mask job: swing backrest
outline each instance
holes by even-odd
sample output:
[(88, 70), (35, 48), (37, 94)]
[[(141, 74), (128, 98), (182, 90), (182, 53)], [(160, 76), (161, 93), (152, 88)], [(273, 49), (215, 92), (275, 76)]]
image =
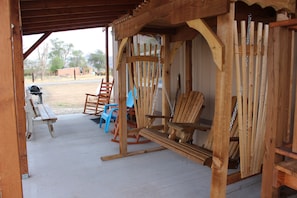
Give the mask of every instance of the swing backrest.
[[(145, 115), (152, 114), (154, 110), (154, 102), (155, 96), (157, 91), (161, 65), (160, 64), (161, 62), (159, 53), (161, 53), (161, 49), (157, 45), (153, 46), (151, 44), (148, 48), (145, 43), (142, 48), (139, 44), (136, 47), (137, 50), (134, 50), (134, 46), (131, 46), (132, 54), (127, 60), (128, 66), (129, 76), (130, 82), (129, 82), (131, 89), (137, 90), (133, 93), (138, 97), (134, 97), (134, 105), (136, 120), (138, 128), (141, 128), (147, 126), (149, 122)], [(144, 48), (143, 52), (140, 51), (141, 47), (143, 50)]]

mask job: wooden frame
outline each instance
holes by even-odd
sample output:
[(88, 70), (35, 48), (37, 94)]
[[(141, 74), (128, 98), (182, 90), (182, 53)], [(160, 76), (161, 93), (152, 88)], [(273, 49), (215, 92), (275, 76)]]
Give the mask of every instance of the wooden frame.
[[(21, 197), (21, 188), (20, 173), (24, 174), (28, 173), (24, 131), (25, 121), (22, 106), (24, 103), (24, 98), (22, 94), (14, 95), (17, 91), (23, 89), (22, 68), (20, 50), (21, 52), (21, 37), (19, 7), (19, 2), (15, 1), (1, 0), (0, 14), (2, 21), (0, 25), (0, 38), (1, 42), (0, 51), (0, 62), (7, 67), (1, 67), (1, 73), (2, 89), (6, 94), (0, 95), (0, 100), (3, 105), (0, 122), (4, 128), (0, 132), (2, 137), (8, 137), (0, 141), (1, 148), (0, 151), (1, 162), (1, 167), (8, 167), (5, 172), (11, 175), (10, 179), (2, 175), (3, 171), (0, 171), (1, 177), (0, 194), (4, 197)], [(140, 31), (146, 24), (158, 18), (163, 18), (167, 21), (175, 25), (179, 23), (203, 17), (212, 16), (218, 16), (217, 31), (217, 35), (224, 45), (229, 44), (229, 36), (227, 28), (234, 12), (233, 1), (230, 10), (229, 5), (230, 1), (212, 1), (204, 6), (198, 0), (193, 7), (183, 0), (171, 1), (152, 1), (151, 7), (143, 9), (135, 9), (135, 15), (139, 16), (132, 21), (127, 21), (116, 28), (117, 33), (121, 32), (116, 38), (122, 38), (129, 37)], [(226, 46), (225, 53), (222, 57), (223, 70), (217, 72), (217, 78), (216, 103), (215, 110), (216, 114), (215, 121), (215, 126), (223, 128), (223, 132), (216, 137), (216, 162), (213, 168), (213, 181), (211, 191), (211, 197), (220, 196), (225, 192), (225, 184), (226, 160), (224, 150), (225, 140), (218, 142), (220, 137), (226, 132), (226, 120), (222, 116), (222, 112), (229, 107), (228, 100), (223, 101), (230, 96), (229, 91), (225, 92), (226, 87), (229, 89), (232, 74), (229, 67), (231, 60), (231, 54)], [(276, 64), (280, 59), (279, 55), (285, 51), (275, 50), (280, 48), (271, 38), (270, 43), (274, 43), (275, 47), (274, 51), (270, 51), (270, 56), (274, 58), (269, 60), (274, 70), (269, 70), (271, 95), (269, 95), (274, 97), (269, 101), (269, 108), (267, 120), (269, 119), (270, 123), (266, 128), (271, 131), (266, 138), (266, 147), (272, 152), (279, 135), (275, 132), (288, 125), (282, 121), (278, 121), (278, 116), (287, 116), (286, 112), (280, 112), (280, 115), (275, 115), (279, 107), (279, 102), (285, 100), (282, 98), (276, 98), (285, 90), (280, 90), (287, 84), (285, 73), (280, 73)], [(258, 3), (263, 7), (271, 6), (278, 10), (284, 9), (295, 14), (296, 4), (296, 0), (242, 0), (250, 4)], [(267, 153), (264, 165), (265, 170), (263, 176), (263, 191), (266, 195), (272, 191), (270, 187), (272, 169), (271, 162), (276, 161), (275, 156)], [(171, 52), (169, 46), (171, 29), (169, 28), (164, 32), (168, 32), (168, 35), (164, 36), (165, 45), (167, 49), (165, 62), (167, 69), (170, 68), (170, 64), (173, 56), (168, 58)], [(182, 7), (184, 11), (188, 11), (189, 15), (183, 16), (175, 16), (169, 12), (171, 7), (178, 8), (178, 6)], [(120, 156), (127, 156), (132, 155), (127, 150), (124, 138), (120, 145)], [(124, 88), (120, 87), (120, 101), (124, 106), (125, 102), (122, 96), (125, 96)], [(166, 90), (169, 89), (169, 73), (164, 76)], [(14, 54), (12, 54), (11, 39), (11, 30), (13, 30), (14, 38)], [(78, 27), (89, 27), (86, 25), (69, 24), (69, 29), (74, 29)], [(189, 75), (187, 75), (187, 85), (191, 82)], [(123, 118), (121, 127), (125, 127), (125, 121)], [(125, 78), (120, 77), (120, 82), (124, 83)], [(153, 18), (150, 17), (152, 13), (156, 13)], [(13, 156), (7, 160), (6, 155)], [(19, 155), (21, 155), (21, 165), (20, 167)], [(121, 137), (125, 137), (125, 131)], [(187, 64), (191, 65), (189, 59)], [(192, 89), (189, 85), (187, 89)], [(189, 51), (190, 46), (186, 47)], [(273, 31), (280, 31), (276, 29)]]
[[(226, 117), (230, 118), (231, 114), (226, 116), (225, 112), (229, 112), (231, 105), (232, 70), (233, 58), (233, 49), (232, 45), (233, 41), (232, 36), (233, 30), (234, 10), (235, 12), (234, 3), (231, 3), (230, 13), (218, 17), (218, 36), (216, 36), (201, 19), (192, 21), (188, 20), (190, 25), (201, 32), (211, 46), (212, 51), (218, 67), (217, 72), (216, 106), (215, 107), (216, 111), (214, 121), (214, 126), (217, 131), (221, 131), (221, 133), (215, 134), (214, 138), (212, 176), (213, 174), (212, 182), (211, 197), (218, 197), (226, 194), (228, 162), (229, 155), (228, 153), (229, 139), (227, 134), (229, 133), (229, 120), (225, 119)], [(170, 53), (170, 43), (169, 36), (165, 35), (163, 36), (164, 54), (164, 63), (162, 75), (163, 83), (162, 111), (164, 116), (169, 115), (167, 103), (165, 95), (165, 91), (170, 90), (170, 68), (172, 57)], [(120, 137), (120, 153), (110, 156), (105, 156), (100, 159), (104, 160), (109, 160), (133, 155), (143, 153), (149, 151), (127, 152), (127, 131), (125, 125), (127, 119), (119, 119), (124, 123), (120, 123), (120, 130), (122, 134)], [(123, 62), (120, 66), (120, 57), (117, 60), (118, 71), (120, 84), (123, 84), (123, 79), (126, 79), (126, 74), (120, 70), (122, 70)], [(118, 57), (122, 56), (122, 62), (125, 58), (122, 53), (125, 45), (127, 43), (125, 37), (120, 46), (120, 53)], [(121, 23), (118, 27), (120, 28), (124, 24), (139, 26), (133, 23), (133, 21), (138, 21), (141, 17)], [(131, 30), (133, 31), (122, 35), (132, 36), (135, 30)], [(125, 98), (120, 97), (120, 103), (125, 104)], [(187, 84), (192, 84), (191, 79), (186, 79)], [(122, 90), (125, 94), (125, 89), (119, 87), (119, 94)], [(120, 112), (123, 111), (123, 116), (125, 110), (120, 105)], [(140, 25), (141, 27), (148, 21), (143, 21), (142, 25)], [(223, 51), (224, 47), (222, 46), (226, 46), (226, 52)], [(128, 32), (130, 28), (125, 27)], [(175, 47), (171, 52), (175, 52)], [(186, 77), (190, 78), (188, 74)], [(140, 16), (146, 16), (144, 14)]]

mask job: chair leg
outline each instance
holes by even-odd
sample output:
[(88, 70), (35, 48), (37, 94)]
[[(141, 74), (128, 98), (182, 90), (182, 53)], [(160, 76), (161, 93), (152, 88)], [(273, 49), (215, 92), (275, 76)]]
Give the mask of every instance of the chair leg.
[(100, 117), (99, 124), (99, 128), (103, 127), (102, 126), (102, 121), (103, 119), (101, 115)]
[(105, 133), (108, 133), (109, 129), (110, 122), (111, 120), (111, 116), (108, 116), (108, 117), (105, 124), (105, 130), (104, 128)]

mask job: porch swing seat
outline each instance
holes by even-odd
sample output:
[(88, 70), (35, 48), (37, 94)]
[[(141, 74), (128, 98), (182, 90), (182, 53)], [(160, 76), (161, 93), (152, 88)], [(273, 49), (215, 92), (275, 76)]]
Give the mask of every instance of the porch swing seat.
[[(212, 135), (213, 131), (210, 131), (205, 145), (199, 146), (192, 143), (192, 136), (195, 129), (202, 131), (206, 131), (211, 128), (202, 126), (198, 123), (204, 99), (202, 95), (200, 99), (192, 97), (188, 97), (188, 96), (184, 94), (179, 97), (177, 105), (177, 111), (174, 116), (173, 121), (169, 122), (168, 125), (169, 129), (168, 132), (161, 132), (155, 128), (145, 128), (140, 130), (139, 134), (144, 137), (158, 144), (183, 156), (199, 164), (211, 167), (212, 163), (212, 156), (213, 154), (211, 150), (213, 137)], [(229, 164), (229, 168), (237, 168), (239, 163), (238, 130), (238, 123), (236, 118), (230, 130)], [(234, 110), (236, 102), (236, 97), (232, 97), (232, 109)], [(192, 118), (192, 121), (188, 120)]]

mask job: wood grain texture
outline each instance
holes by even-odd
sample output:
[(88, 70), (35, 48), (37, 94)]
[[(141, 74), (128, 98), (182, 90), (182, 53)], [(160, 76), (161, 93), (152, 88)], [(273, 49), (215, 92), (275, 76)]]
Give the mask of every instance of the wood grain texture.
[(14, 78), (13, 80), (14, 73), (11, 37), (12, 38), (11, 26), (12, 22), (11, 19), (12, 15), (11, 10), (11, 1), (7, 0), (0, 0), (0, 15), (1, 20), (0, 27), (0, 64), (2, 65), (0, 68), (0, 78), (4, 83), (0, 83), (0, 89), (4, 94), (0, 94), (0, 110), (1, 108), (0, 123), (1, 128), (0, 133), (1, 137), (0, 140), (0, 179), (1, 177), (0, 187), (3, 197), (22, 197), (21, 173), (20, 166), (20, 158), (18, 146), (18, 134), (16, 110), (16, 98), (15, 94), (17, 91), (14, 85)]

